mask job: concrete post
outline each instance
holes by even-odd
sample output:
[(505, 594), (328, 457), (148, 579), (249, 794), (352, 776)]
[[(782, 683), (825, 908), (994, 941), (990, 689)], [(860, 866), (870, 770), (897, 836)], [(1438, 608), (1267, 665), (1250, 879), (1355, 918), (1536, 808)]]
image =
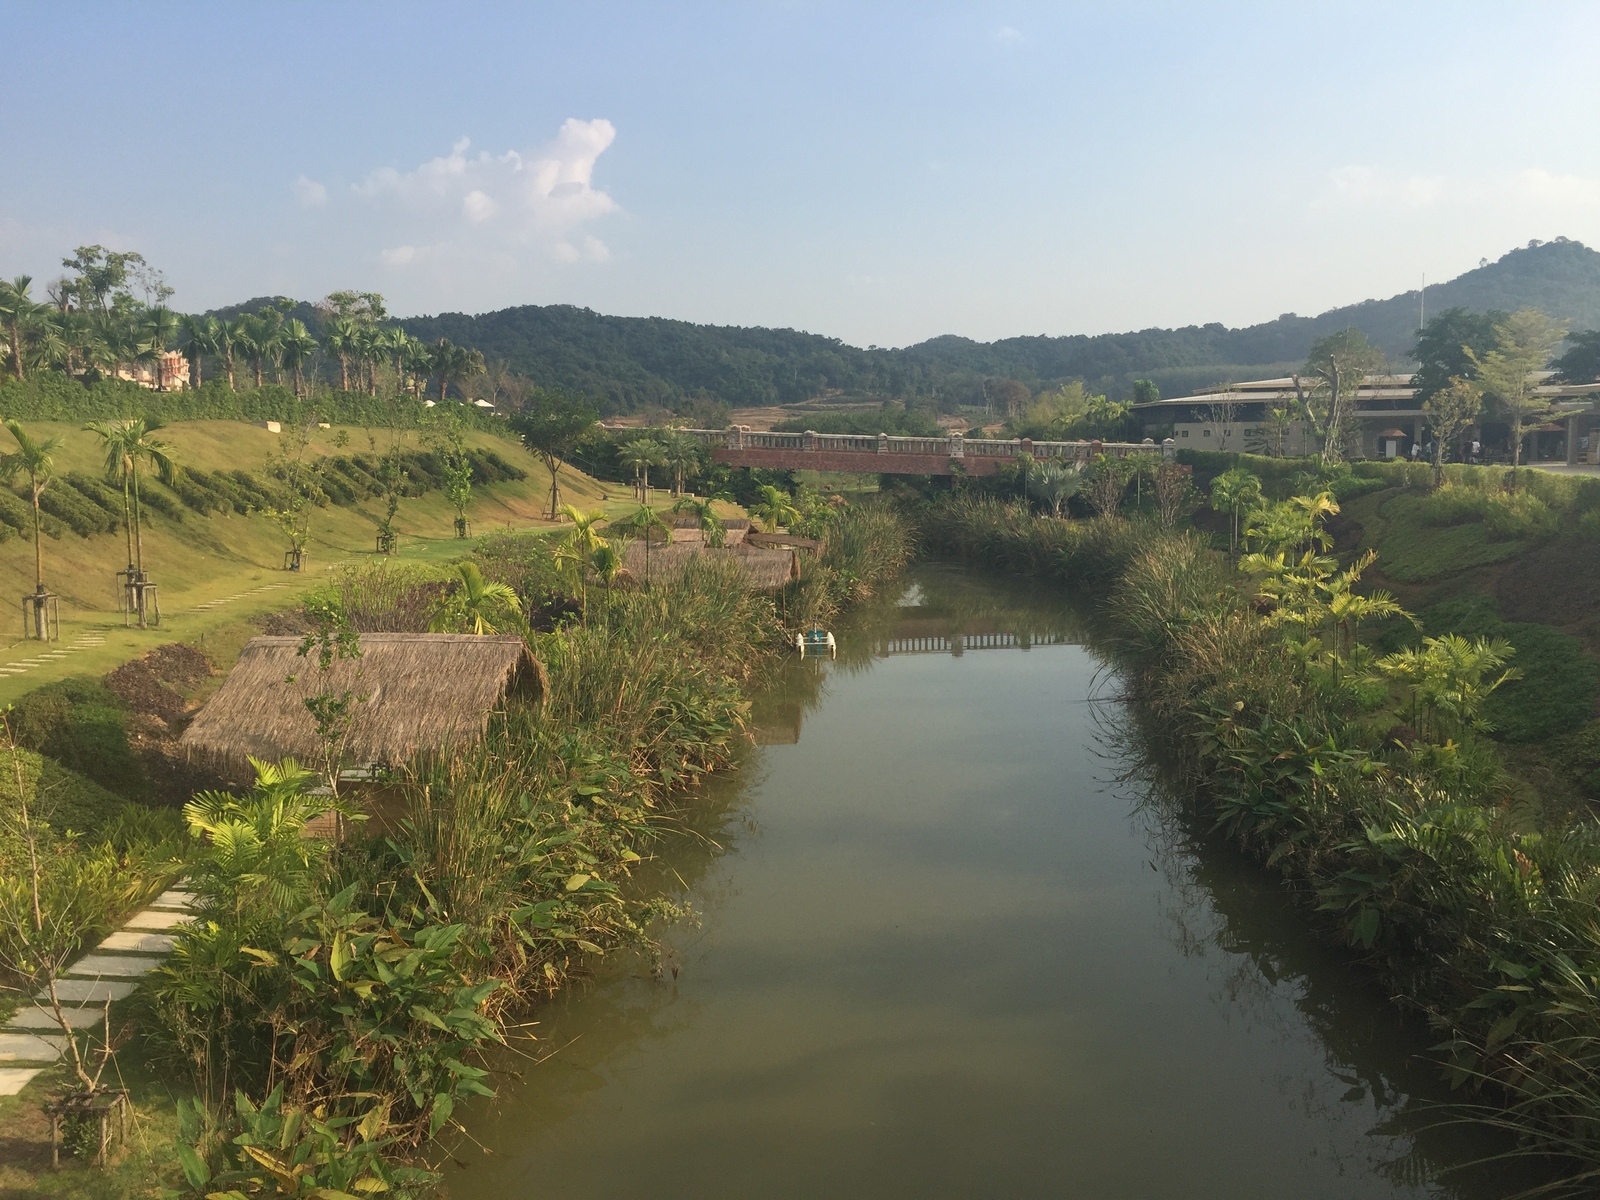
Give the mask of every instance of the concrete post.
[(877, 453), (886, 455), (889, 451), (889, 435), (881, 432), (877, 436)]
[(802, 435), (802, 449), (805, 451), (815, 451), (816, 447), (817, 432), (810, 430), (806, 430)]
[(1569, 416), (1566, 422), (1566, 461), (1569, 466), (1577, 465), (1577, 457), (1579, 415), (1575, 412)]
[(952, 431), (948, 439), (948, 453), (950, 458), (964, 458), (964, 437), (960, 432)]
[(1175, 439), (1168, 437), (1162, 441), (1162, 456), (1165, 461), (1171, 461), (1175, 460), (1176, 448), (1176, 443)]

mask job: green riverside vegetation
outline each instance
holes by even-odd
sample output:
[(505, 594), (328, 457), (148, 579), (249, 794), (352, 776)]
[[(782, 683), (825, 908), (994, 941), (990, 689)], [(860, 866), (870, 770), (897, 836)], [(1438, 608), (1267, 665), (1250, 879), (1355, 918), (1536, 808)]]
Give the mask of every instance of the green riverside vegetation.
[[(1572, 756), (1594, 759), (1595, 665), (1576, 640), (1544, 625), (1503, 621), (1486, 596), (1438, 603), (1419, 622), (1361, 576), (1387, 565), (1367, 550), (1336, 560), (1327, 526), (1340, 512), (1331, 490), (1260, 504), (1248, 520), (1237, 563), (1206, 534), (1113, 514), (1076, 522), (1037, 517), (1018, 503), (969, 492), (923, 503), (918, 519), (927, 548), (1086, 590), (1100, 598), (1105, 642), (1127, 678), (1138, 720), (1159, 734), (1176, 794), (1285, 881), (1402, 1002), (1422, 1010), (1440, 1032), (1440, 1060), (1477, 1116), (1521, 1134), (1530, 1152), (1571, 1156), (1574, 1183), (1600, 1172), (1600, 922), (1600, 828), (1587, 799), (1529, 785), (1504, 740), (1543, 738)], [(1572, 528), (1594, 485), (1546, 476), (1539, 487), (1568, 493), (1558, 523)], [(1375, 496), (1405, 468), (1383, 466), (1370, 477), (1335, 471), (1347, 494)], [(1542, 536), (1518, 501), (1488, 540)], [(1519, 669), (1558, 681), (1543, 694), (1501, 704), (1519, 684)], [(1466, 512), (1499, 511), (1497, 496), (1464, 503)], [(1392, 500), (1455, 505), (1389, 489)], [(1226, 548), (1230, 513), (1213, 525)], [(1285, 475), (1288, 464), (1243, 460)]]
[[(652, 928), (681, 911), (628, 883), (691, 784), (734, 763), (745, 740), (746, 690), (785, 651), (795, 631), (873, 593), (901, 571), (911, 552), (908, 526), (885, 507), (845, 507), (818, 516), (829, 545), (778, 595), (751, 592), (735, 563), (705, 560), (669, 586), (641, 587), (620, 579), (604, 520), (583, 512), (565, 534), (505, 532), (479, 539), (458, 567), (428, 569), (379, 560), (345, 571), (306, 600), (308, 664), (355, 653), (357, 631), (520, 632), (540, 665), (538, 697), (509, 700), (479, 747), (458, 757), (417, 760), (389, 782), (398, 803), (380, 820), (317, 788), (320, 764), (260, 764), (256, 788), (242, 795), (206, 791), (134, 828), (125, 803), (78, 776), (76, 805), (97, 823), (50, 844), (77, 848), (45, 860), (47, 906), (65, 910), (63, 895), (83, 896), (83, 911), (54, 913), (45, 930), (29, 933), (26, 854), (2, 842), (4, 895), (16, 916), (11, 982), (22, 984), (99, 931), (183, 870), (204, 918), (183, 934), (169, 963), (132, 1002), (142, 1108), (178, 1093), (180, 1120), (123, 1165), (189, 1195), (410, 1195), (431, 1186), (430, 1141), (451, 1131), (457, 1105), (493, 1090), (485, 1053), (516, 1038), (530, 1006), (582, 975), (599, 955), (652, 951)], [(34, 695), (12, 715), (18, 739), (75, 760), (86, 774), (114, 769), (120, 713), (86, 682)], [(332, 809), (344, 812), (356, 832), (336, 843), (301, 836), (306, 824)], [(30, 799), (45, 792), (34, 750), (15, 750)], [(97, 868), (121, 890), (90, 893), (78, 877)], [(77, 1171), (38, 1181), (64, 1195), (87, 1178)]]

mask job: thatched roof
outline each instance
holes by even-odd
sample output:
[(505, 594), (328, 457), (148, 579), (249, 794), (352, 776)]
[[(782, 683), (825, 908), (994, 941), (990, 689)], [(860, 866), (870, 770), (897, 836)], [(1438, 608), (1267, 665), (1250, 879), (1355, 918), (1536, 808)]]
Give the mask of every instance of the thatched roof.
[(647, 576), (645, 546), (640, 540), (628, 543), (624, 553), (625, 568), (636, 579), (657, 582), (671, 582), (681, 578), (690, 563), (699, 558), (730, 560), (737, 563), (744, 575), (749, 589), (763, 591), (777, 590), (799, 575), (798, 559), (792, 550), (761, 548), (744, 545), (713, 548), (698, 542), (675, 542), (669, 545), (652, 545), (649, 550)]
[[(677, 542), (704, 542), (704, 533), (695, 517), (683, 514), (668, 514), (665, 521), (673, 530), (673, 540)], [(725, 545), (731, 546), (743, 543), (752, 527), (752, 522), (746, 518), (724, 518), (720, 522), (724, 530)]]
[(826, 549), (826, 541), (803, 537), (783, 532), (767, 533), (752, 531), (746, 535), (745, 544), (756, 547), (793, 549), (813, 554), (820, 554)]
[(399, 765), (420, 752), (476, 739), (508, 692), (537, 685), (538, 669), (521, 638), (449, 634), (377, 633), (360, 635), (361, 657), (334, 661), (324, 681), (314, 656), (300, 657), (300, 637), (266, 636), (250, 639), (219, 691), (198, 713), (179, 741), (189, 755), (210, 761), (228, 774), (249, 777), (248, 757), (276, 760), (291, 756), (310, 764), (319, 761), (324, 751), (303, 700), (325, 689), (336, 694), (348, 689), (359, 698), (342, 753), (346, 763)]

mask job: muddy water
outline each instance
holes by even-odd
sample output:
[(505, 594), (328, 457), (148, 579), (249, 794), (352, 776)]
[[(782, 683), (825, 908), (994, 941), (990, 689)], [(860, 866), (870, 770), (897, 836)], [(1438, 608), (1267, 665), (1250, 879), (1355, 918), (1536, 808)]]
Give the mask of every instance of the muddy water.
[(739, 773), (708, 788), (689, 827), (669, 840), (655, 866), (661, 884), (697, 908), (699, 925), (674, 929), (660, 979), (640, 963), (614, 967), (591, 987), (540, 1013), (538, 1056), (467, 1124), (489, 1155), (463, 1144), (447, 1179), (453, 1200), (1007, 1197), (1160, 1198), (1502, 1196), (1509, 1182), (1444, 1172), (1483, 1150), (1474, 1134), (1436, 1129), (1437, 1071), (1418, 1057), (1429, 1042), (1337, 955), (1322, 951), (1278, 889), (1127, 781), (1114, 679), (1079, 640), (1073, 615), (1048, 597), (949, 569), (924, 568), (900, 598), (842, 631), (839, 661), (799, 665), (755, 710), (762, 743)]

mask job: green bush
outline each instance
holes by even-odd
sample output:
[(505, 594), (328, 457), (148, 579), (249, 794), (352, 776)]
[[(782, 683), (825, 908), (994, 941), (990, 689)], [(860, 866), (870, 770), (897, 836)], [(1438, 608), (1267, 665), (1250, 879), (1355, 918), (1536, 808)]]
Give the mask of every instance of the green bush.
[(120, 698), (97, 680), (79, 677), (47, 685), (22, 696), (14, 707), (11, 718), (12, 735), (19, 746), (41, 752), (66, 767), (125, 797), (145, 798), (150, 788), (144, 767), (129, 745), (126, 730), (126, 710)]
[(1460, 486), (1445, 486), (1416, 501), (1416, 510), (1427, 524), (1446, 526), (1481, 521), (1490, 536), (1498, 540), (1517, 539), (1540, 539), (1554, 535), (1559, 525), (1559, 515), (1546, 503), (1530, 491), (1513, 493), (1484, 491)]
[(1543, 624), (1501, 621), (1493, 597), (1477, 594), (1437, 604), (1420, 614), (1427, 634), (1456, 633), (1469, 638), (1505, 638), (1517, 651), (1510, 664), (1522, 671), (1522, 678), (1507, 683), (1490, 696), (1485, 711), (1499, 739), (1514, 742), (1539, 741), (1575, 730), (1594, 717), (1597, 696), (1600, 692), (1600, 664), (1585, 654), (1579, 640)]

